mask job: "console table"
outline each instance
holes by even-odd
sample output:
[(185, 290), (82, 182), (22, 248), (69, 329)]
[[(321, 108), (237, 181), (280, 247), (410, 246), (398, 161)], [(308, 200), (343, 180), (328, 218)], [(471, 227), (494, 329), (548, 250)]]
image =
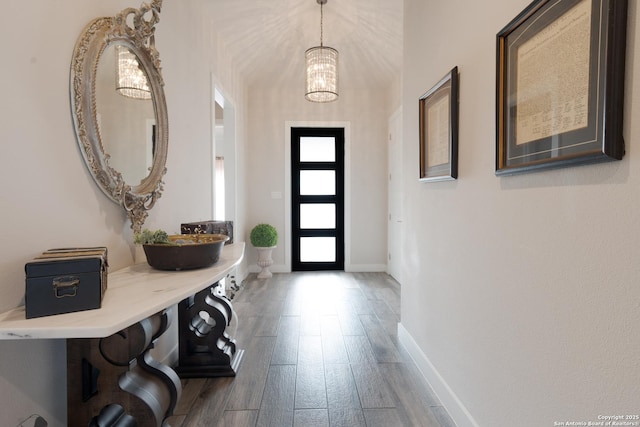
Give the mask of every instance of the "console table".
[[(100, 309), (30, 319), (26, 319), (24, 306), (0, 314), (0, 340), (34, 339), (67, 339), (67, 398), (69, 426), (165, 426), (167, 417), (171, 416), (182, 390), (179, 378), (175, 371), (153, 359), (150, 352), (158, 338), (168, 329), (175, 305), (198, 294), (209, 293), (211, 316), (200, 312), (192, 332), (199, 340), (212, 329), (221, 336), (214, 339), (219, 347), (219, 354), (228, 356), (228, 363), (236, 369), (242, 351), (236, 352), (235, 342), (224, 333), (224, 325), (215, 325), (215, 318), (229, 321), (232, 309), (213, 285), (226, 276), (232, 268), (239, 264), (244, 254), (244, 242), (224, 246), (219, 262), (208, 268), (184, 271), (164, 271), (154, 270), (146, 264), (137, 264), (108, 274), (108, 287)], [(210, 329), (196, 323), (210, 322), (214, 319)]]

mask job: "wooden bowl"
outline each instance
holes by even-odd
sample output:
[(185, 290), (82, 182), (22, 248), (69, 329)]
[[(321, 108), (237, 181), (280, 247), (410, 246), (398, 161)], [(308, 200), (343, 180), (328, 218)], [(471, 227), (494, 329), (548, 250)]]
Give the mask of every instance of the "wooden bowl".
[(180, 235), (170, 235), (169, 238), (172, 243), (164, 244), (144, 244), (143, 247), (149, 265), (154, 268), (161, 270), (184, 270), (202, 268), (210, 266), (214, 264), (218, 261), (225, 243), (230, 239), (229, 236), (218, 234), (182, 234)]

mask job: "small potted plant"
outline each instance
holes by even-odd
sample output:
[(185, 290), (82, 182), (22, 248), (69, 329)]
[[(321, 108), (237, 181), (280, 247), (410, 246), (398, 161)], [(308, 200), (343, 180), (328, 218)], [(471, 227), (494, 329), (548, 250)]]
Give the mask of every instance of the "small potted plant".
[(258, 259), (257, 264), (261, 269), (261, 270), (257, 277), (260, 278), (268, 278), (272, 277), (272, 273), (269, 271), (269, 267), (274, 263), (271, 256), (273, 248), (276, 247), (278, 240), (278, 234), (276, 229), (271, 225), (262, 223), (255, 226), (250, 233), (250, 238), (251, 244), (258, 250)]
[(165, 231), (160, 229), (153, 231), (146, 228), (140, 232), (134, 232), (134, 242), (135, 246), (134, 253), (134, 263), (147, 262), (146, 254), (143, 245), (155, 243), (168, 243), (169, 241), (168, 235)]

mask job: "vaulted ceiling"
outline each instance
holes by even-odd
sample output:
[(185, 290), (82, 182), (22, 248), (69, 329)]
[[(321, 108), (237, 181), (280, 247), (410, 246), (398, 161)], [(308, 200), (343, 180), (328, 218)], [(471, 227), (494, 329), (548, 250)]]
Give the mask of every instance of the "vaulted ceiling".
[[(320, 44), (320, 6), (316, 0), (211, 0), (214, 17), (213, 25), (217, 32), (221, 51), (230, 57), (249, 87), (260, 86), (278, 87), (297, 85), (304, 87), (304, 54), (306, 49)], [(324, 45), (339, 50), (339, 85), (341, 89), (351, 88), (384, 89), (400, 76), (402, 59), (402, 34), (403, 0), (329, 0), (323, 7)]]

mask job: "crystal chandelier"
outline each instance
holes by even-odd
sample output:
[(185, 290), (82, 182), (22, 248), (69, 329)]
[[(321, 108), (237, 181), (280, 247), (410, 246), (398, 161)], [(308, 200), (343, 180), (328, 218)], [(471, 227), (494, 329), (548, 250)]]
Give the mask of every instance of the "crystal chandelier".
[(140, 65), (136, 56), (126, 46), (116, 45), (116, 88), (117, 92), (126, 97), (146, 100), (151, 99), (151, 93), (146, 75)]
[(330, 102), (338, 99), (338, 76), (337, 72), (338, 60), (338, 52), (334, 48), (323, 46), (323, 5), (327, 3), (327, 0), (316, 0), (320, 7), (320, 46), (310, 48), (305, 52), (306, 66), (306, 89), (305, 98), (310, 101), (315, 102)]

